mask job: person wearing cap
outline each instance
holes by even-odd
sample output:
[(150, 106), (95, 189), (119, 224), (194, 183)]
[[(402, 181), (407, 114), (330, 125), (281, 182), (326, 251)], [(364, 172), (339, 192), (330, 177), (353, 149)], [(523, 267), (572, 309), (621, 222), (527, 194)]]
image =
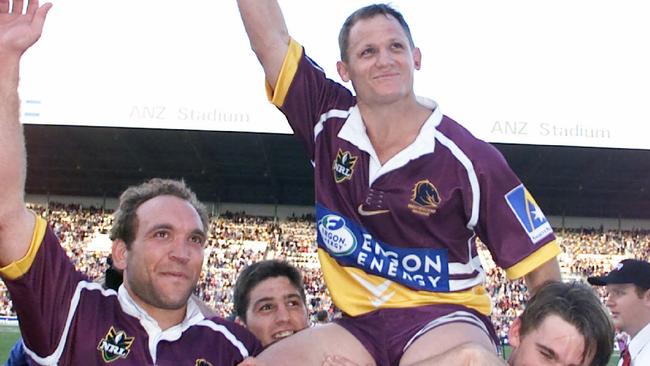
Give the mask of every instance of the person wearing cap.
[(630, 335), (631, 339), (626, 349), (622, 353), (618, 366), (633, 366), (650, 365), (650, 262), (632, 259), (622, 260), (608, 275), (589, 277), (588, 282), (596, 286), (606, 286), (608, 295), (606, 304), (610, 311), (615, 325), (619, 331), (623, 331)]

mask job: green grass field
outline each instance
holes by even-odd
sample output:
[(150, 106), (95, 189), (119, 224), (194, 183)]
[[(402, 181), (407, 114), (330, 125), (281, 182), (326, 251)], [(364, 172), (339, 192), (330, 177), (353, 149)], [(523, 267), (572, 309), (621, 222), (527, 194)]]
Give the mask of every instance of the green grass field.
[(20, 332), (18, 327), (14, 326), (4, 326), (0, 325), (0, 365), (4, 365), (8, 357), (9, 352), (17, 340), (20, 336)]
[[(18, 327), (8, 326), (0, 326), (0, 365), (2, 365), (6, 362), (9, 352), (16, 341), (19, 338), (20, 334)], [(618, 352), (615, 351), (615, 353), (607, 366), (615, 366), (618, 361)], [(506, 347), (505, 354), (509, 355), (510, 351), (509, 347)]]

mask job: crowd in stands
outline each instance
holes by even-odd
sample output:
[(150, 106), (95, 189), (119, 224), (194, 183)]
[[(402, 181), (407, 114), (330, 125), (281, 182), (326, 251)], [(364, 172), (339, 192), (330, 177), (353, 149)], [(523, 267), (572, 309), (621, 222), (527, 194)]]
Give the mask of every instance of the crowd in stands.
[[(237, 275), (245, 266), (265, 258), (285, 259), (303, 269), (310, 313), (315, 320), (318, 311), (326, 311), (331, 318), (339, 315), (330, 298), (319, 268), (315, 242), (316, 227), (313, 216), (295, 217), (279, 221), (271, 217), (257, 217), (239, 213), (227, 212), (211, 219), (209, 238), (206, 246), (204, 270), (196, 290), (197, 296), (224, 318), (231, 316), (233, 308), (232, 289)], [(584, 280), (587, 276), (608, 272), (612, 266), (623, 258), (634, 258), (648, 260), (650, 253), (650, 231), (605, 231), (601, 229), (564, 229), (555, 231), (564, 253), (559, 257), (564, 277)], [(108, 265), (106, 250), (88, 250), (89, 243), (99, 235), (106, 235), (112, 223), (111, 212), (100, 209), (50, 203), (47, 208), (40, 206), (30, 207), (47, 219), (76, 267), (93, 279), (100, 281)], [(485, 250), (480, 248), (485, 264), (487, 275), (486, 287), (494, 302), (493, 320), (500, 336), (506, 338), (510, 322), (520, 314), (526, 301), (525, 286), (522, 280), (512, 281), (507, 280), (504, 271), (494, 266)], [(4, 284), (0, 281), (0, 315), (14, 315)]]

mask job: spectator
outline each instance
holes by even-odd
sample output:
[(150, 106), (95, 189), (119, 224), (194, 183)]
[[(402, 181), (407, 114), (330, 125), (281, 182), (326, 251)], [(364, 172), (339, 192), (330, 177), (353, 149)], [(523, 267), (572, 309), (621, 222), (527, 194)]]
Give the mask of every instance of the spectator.
[(628, 259), (622, 261), (610, 272), (605, 276), (593, 276), (588, 279), (591, 284), (598, 286), (606, 286), (608, 294), (606, 303), (611, 312), (616, 327), (630, 335), (631, 339), (626, 349), (623, 350), (619, 365), (626, 366), (641, 366), (650, 365), (650, 262)]

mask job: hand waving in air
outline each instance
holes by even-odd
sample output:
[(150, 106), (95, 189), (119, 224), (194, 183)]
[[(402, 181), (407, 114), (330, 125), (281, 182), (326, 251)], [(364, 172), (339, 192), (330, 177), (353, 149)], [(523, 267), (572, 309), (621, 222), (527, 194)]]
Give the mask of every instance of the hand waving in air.
[(23, 13), (23, 8), (24, 0), (0, 0), (0, 55), (3, 57), (19, 57), (32, 45), (40, 38), (46, 16), (52, 4), (47, 3), (39, 7), (39, 0), (28, 0), (27, 9)]

